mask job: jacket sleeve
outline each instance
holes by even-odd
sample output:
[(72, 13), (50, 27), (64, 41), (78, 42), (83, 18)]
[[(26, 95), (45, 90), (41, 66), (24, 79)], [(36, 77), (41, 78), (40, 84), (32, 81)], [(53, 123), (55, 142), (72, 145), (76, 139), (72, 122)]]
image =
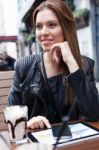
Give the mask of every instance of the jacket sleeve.
[(15, 67), (15, 72), (13, 82), (9, 93), (8, 98), (9, 105), (22, 105), (22, 98), (20, 90), (20, 84), (21, 80), (19, 70), (18, 62), (16, 62)]
[(22, 90), (21, 86), (25, 79), (28, 73), (30, 68), (31, 68), (32, 63), (34, 62), (34, 57), (36, 56), (27, 56), (29, 57), (25, 57), (20, 59), (16, 61), (15, 66), (15, 72), (12, 86), (11, 87), (8, 97), (8, 101), (9, 105), (22, 105), (24, 104), (22, 100)]
[(71, 74), (68, 79), (71, 86), (76, 97), (78, 108), (82, 116), (87, 120), (91, 121), (95, 121), (99, 119), (99, 99), (98, 92), (95, 85), (94, 70), (93, 72), (94, 66), (94, 61), (90, 60), (87, 57), (87, 62), (86, 67), (84, 71), (80, 69), (76, 71), (77, 72)]

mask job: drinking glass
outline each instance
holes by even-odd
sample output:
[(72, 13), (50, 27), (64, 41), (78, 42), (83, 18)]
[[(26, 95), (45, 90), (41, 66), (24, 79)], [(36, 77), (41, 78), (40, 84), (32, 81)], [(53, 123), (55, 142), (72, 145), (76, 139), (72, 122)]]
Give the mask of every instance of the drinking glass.
[(8, 126), (9, 134), (10, 142), (12, 143), (19, 144), (27, 142), (27, 130), (26, 132), (27, 127), (28, 111), (28, 110), (27, 106), (13, 105), (15, 106), (8, 106), (4, 109), (5, 121), (6, 122)]

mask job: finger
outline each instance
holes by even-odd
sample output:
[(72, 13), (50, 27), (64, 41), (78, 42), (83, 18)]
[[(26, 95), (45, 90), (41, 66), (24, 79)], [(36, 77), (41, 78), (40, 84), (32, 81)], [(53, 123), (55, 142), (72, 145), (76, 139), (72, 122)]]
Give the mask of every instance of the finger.
[(39, 124), (39, 128), (43, 129), (45, 126), (43, 121), (40, 121)]
[(47, 128), (51, 128), (51, 126), (49, 122), (45, 117), (41, 116), (36, 116), (38, 117), (34, 117), (27, 122), (27, 128), (35, 129), (36, 128), (44, 128), (44, 124)]
[(27, 128), (35, 129), (33, 128), (35, 128), (34, 125), (37, 121), (36, 122), (37, 117), (34, 117), (30, 119), (27, 123)]
[(43, 117), (42, 116), (43, 121), (47, 128), (51, 128), (51, 124), (49, 122), (47, 118)]
[(55, 60), (58, 65), (59, 63), (60, 62), (58, 57), (56, 56), (58, 55), (54, 55), (53, 58), (54, 62)]
[(53, 52), (53, 60), (55, 60), (57, 64), (59, 64), (61, 60), (62, 54), (61, 56), (61, 52), (58, 48), (57, 50)]
[(29, 120), (27, 123), (27, 128), (32, 129), (34, 129), (34, 125), (33, 127), (32, 125)]
[(50, 53), (51, 52), (53, 52), (55, 50), (59, 50), (60, 48), (61, 43), (54, 43), (56, 44), (52, 45)]
[(39, 123), (34, 123), (36, 124), (32, 124), (33, 129), (39, 129), (40, 128)]
[(44, 123), (42, 117), (43, 116), (38, 116), (36, 119), (37, 124), (38, 123), (39, 128), (44, 128)]

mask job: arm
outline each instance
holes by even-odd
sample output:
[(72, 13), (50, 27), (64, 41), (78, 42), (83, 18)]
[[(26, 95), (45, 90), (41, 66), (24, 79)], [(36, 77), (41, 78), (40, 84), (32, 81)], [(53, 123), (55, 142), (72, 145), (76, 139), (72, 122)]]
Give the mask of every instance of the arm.
[[(29, 71), (30, 71), (31, 65), (31, 64), (35, 64), (34, 62), (35, 58), (32, 62), (30, 59), (28, 64), (28, 60), (22, 61), (17, 61), (15, 65), (15, 73), (13, 83), (8, 97), (9, 105), (22, 105), (24, 104), (23, 100), (24, 102), (24, 97), (22, 101), (22, 91), (20, 87), (21, 84), (22, 86), (22, 82), (23, 84), (25, 80)], [(51, 126), (47, 118), (46, 118), (42, 116), (35, 116), (37, 117), (32, 117), (27, 123), (27, 128), (32, 128), (30, 129), (39, 128), (44, 128), (46, 126), (48, 128), (52, 127)]]
[(25, 57), (20, 59), (16, 61), (15, 66), (15, 73), (12, 86), (8, 96), (9, 105), (21, 105), (23, 104), (22, 100), (22, 96), (23, 90), (21, 87), (21, 86), (24, 82), (26, 77), (28, 74), (29, 70), (31, 67), (31, 66), (35, 59), (33, 56), (27, 56), (29, 57)]
[(55, 46), (52, 46), (52, 50), (51, 51), (53, 55), (53, 59), (55, 60), (57, 64), (59, 64), (61, 59), (60, 58), (59, 56), (61, 55), (64, 62), (67, 65), (70, 72), (69, 78), (68, 79), (70, 84), (77, 99), (77, 103), (79, 108), (80, 113), (87, 119), (90, 120), (98, 120), (99, 116), (99, 98), (97, 90), (95, 86), (94, 73), (93, 74), (94, 65), (94, 61), (93, 61), (87, 57), (85, 57), (83, 58), (85, 62), (85, 66), (86, 70), (84, 71), (80, 69), (74, 57), (68, 44), (68, 42), (64, 41), (63, 43), (58, 43), (53, 45)]
[(15, 67), (15, 72), (13, 81), (12, 86), (9, 93), (8, 98), (9, 105), (22, 105), (22, 96), (20, 90), (20, 84), (21, 80), (19, 72), (19, 67), (17, 61)]
[(94, 68), (94, 62), (92, 61), (88, 62), (89, 58), (87, 61), (88, 64), (87, 65), (85, 61), (85, 63), (87, 66), (85, 70), (85, 72), (80, 69), (70, 75), (68, 79), (75, 94), (77, 98), (77, 102), (79, 109), (80, 112), (82, 116), (84, 116), (85, 119), (94, 121), (99, 119), (99, 99), (98, 92), (95, 85), (94, 74), (93, 70)]

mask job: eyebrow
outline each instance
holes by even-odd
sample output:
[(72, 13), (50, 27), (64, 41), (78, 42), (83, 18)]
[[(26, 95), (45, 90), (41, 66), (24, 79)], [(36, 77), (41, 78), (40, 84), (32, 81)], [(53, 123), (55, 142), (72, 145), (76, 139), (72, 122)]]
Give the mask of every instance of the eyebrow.
[[(47, 21), (47, 23), (51, 23), (54, 22), (55, 23), (59, 23), (59, 21), (55, 20), (49, 20), (51, 21)], [(42, 24), (42, 22), (36, 22), (35, 25), (40, 24)]]

